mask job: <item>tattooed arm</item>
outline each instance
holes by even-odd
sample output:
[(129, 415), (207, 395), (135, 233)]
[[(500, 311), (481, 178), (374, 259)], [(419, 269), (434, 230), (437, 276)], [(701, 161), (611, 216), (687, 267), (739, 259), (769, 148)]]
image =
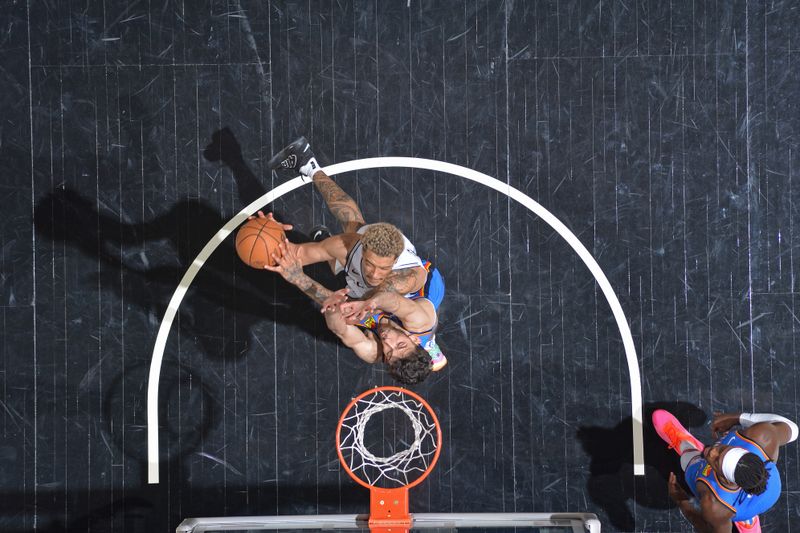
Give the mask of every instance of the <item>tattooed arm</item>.
[(346, 193), (329, 177), (323, 171), (317, 171), (312, 178), (314, 184), (322, 196), (326, 204), (335, 217), (341, 224), (345, 233), (356, 232), (365, 222), (362, 214), (354, 200)]
[(426, 282), (428, 273), (423, 267), (413, 267), (392, 271), (386, 279), (378, 286), (368, 292), (365, 296), (365, 299), (382, 291), (389, 292), (394, 292), (403, 295), (420, 290)]
[(318, 304), (322, 306), (326, 299), (332, 295), (331, 291), (309, 277), (303, 271), (302, 264), (298, 255), (298, 245), (291, 243), (286, 239), (279, 247), (280, 254), (273, 254), (276, 264), (275, 266), (265, 266), (264, 268), (273, 272), (280, 274), (284, 279), (298, 288)]
[(425, 331), (432, 328), (436, 325), (437, 319), (436, 311), (432, 303), (426, 299), (411, 300), (393, 292), (380, 291), (367, 300), (351, 301), (340, 304), (341, 313), (346, 320), (361, 320), (365, 315), (373, 313), (377, 310), (396, 316), (407, 330)]

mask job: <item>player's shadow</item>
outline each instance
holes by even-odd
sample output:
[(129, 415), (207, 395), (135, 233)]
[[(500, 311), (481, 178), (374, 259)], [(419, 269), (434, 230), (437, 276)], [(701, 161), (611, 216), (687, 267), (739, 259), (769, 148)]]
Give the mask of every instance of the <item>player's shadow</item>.
[[(144, 222), (126, 223), (109, 211), (95, 208), (95, 202), (70, 189), (56, 188), (39, 201), (35, 209), (34, 224), (38, 236), (75, 247), (85, 256), (97, 259), (97, 270), (83, 275), (86, 285), (117, 292), (124, 301), (138, 306), (147, 316), (161, 318), (178, 283), (201, 249), (226, 221), (214, 208), (199, 200), (182, 200), (165, 213)], [(325, 326), (323, 318), (307, 297), (272, 273), (248, 267), (239, 260), (233, 246), (233, 237), (228, 237), (207, 260), (180, 305), (178, 322), (183, 333), (200, 344), (207, 355), (217, 358), (238, 358), (247, 353), (254, 325), (265, 320), (293, 325), (326, 342), (336, 342)]]
[[(290, 469), (296, 477), (289, 482), (261, 482), (259, 473), (242, 468), (247, 458), (232, 454), (227, 459), (208, 445), (207, 436), (220, 422), (219, 398), (224, 384), (214, 379), (213, 372), (203, 376), (203, 368), (194, 368), (167, 361), (162, 368), (159, 405), (160, 485), (148, 485), (144, 477), (147, 473), (147, 455), (146, 410), (133, 408), (144, 399), (149, 365), (139, 362), (126, 365), (104, 388), (102, 433), (104, 442), (123, 452), (128, 461), (118, 458), (116, 462), (141, 479), (122, 488), (60, 491), (57, 486), (40, 489), (39, 530), (51, 533), (86, 531), (173, 531), (179, 522), (187, 517), (244, 515), (307, 514), (309, 509), (330, 513), (340, 512), (341, 508), (368, 508), (368, 496), (361, 490), (335, 483), (336, 472), (328, 469), (324, 479), (311, 490), (299, 480), (320, 475), (314, 462), (302, 461), (289, 465), (273, 464), (274, 471)], [(28, 501), (23, 493), (0, 492), (0, 523)], [(217, 479), (224, 468), (229, 470), (227, 482), (208, 484), (198, 480)], [(67, 497), (71, 509), (82, 510), (65, 515)], [(268, 461), (258, 461), (258, 468), (269, 470)], [(264, 453), (274, 441), (270, 439), (261, 449)], [(207, 458), (204, 466), (197, 459)]]
[[(242, 206), (248, 205), (262, 196), (267, 192), (262, 183), (247, 164), (244, 158), (240, 144), (233, 133), (227, 126), (212, 133), (210, 142), (203, 151), (203, 157), (210, 162), (220, 162), (229, 168), (235, 180), (240, 201)], [(335, 277), (325, 262), (317, 265), (311, 265), (305, 268), (310, 276), (324, 286), (335, 290), (345, 287), (344, 273)], [(308, 236), (293, 230), (288, 236), (292, 242), (304, 242), (308, 240)], [(288, 173), (281, 178), (289, 179), (294, 176)], [(276, 212), (276, 219), (282, 220), (280, 214)]]
[(681, 472), (678, 455), (671, 451), (655, 431), (651, 422), (652, 413), (657, 409), (666, 409), (677, 417), (685, 427), (694, 433), (701, 441), (706, 440), (708, 429), (703, 427), (707, 420), (706, 414), (696, 406), (683, 402), (653, 402), (644, 405), (644, 429), (645, 477), (633, 477), (632, 419), (628, 417), (612, 428), (593, 426), (583, 426), (578, 429), (577, 436), (584, 450), (590, 457), (590, 475), (586, 486), (592, 501), (603, 509), (614, 527), (623, 531), (633, 531), (636, 525), (628, 500), (649, 508), (666, 509), (676, 507), (668, 495), (667, 484), (669, 472)]
[(237, 190), (241, 204), (247, 205), (261, 196), (266, 192), (262, 183), (245, 162), (240, 145), (231, 130), (227, 127), (214, 131), (209, 142), (203, 152), (204, 158), (210, 162), (220, 162), (224, 164), (231, 170), (237, 185)]

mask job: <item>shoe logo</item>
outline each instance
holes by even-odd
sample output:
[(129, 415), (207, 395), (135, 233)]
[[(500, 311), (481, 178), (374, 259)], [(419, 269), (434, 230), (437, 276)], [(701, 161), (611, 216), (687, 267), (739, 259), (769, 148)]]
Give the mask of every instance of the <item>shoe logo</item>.
[(294, 168), (296, 165), (297, 161), (297, 157), (294, 153), (280, 163), (281, 167), (286, 168)]

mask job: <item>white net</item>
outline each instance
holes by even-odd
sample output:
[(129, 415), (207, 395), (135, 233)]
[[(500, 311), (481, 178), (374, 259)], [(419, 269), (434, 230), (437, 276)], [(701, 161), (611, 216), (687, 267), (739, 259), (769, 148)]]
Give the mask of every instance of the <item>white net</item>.
[[(426, 472), (436, 456), (436, 451), (439, 444), (436, 422), (426, 406), (400, 389), (392, 390), (377, 390), (357, 401), (343, 420), (338, 444), (344, 460), (351, 471), (363, 481), (372, 486), (383, 488), (398, 488), (412, 483)], [(375, 448), (379, 438), (368, 438), (367, 425), (376, 414), (387, 415), (389, 410), (398, 410), (401, 415), (407, 418), (410, 424), (392, 424), (388, 431), (406, 449), (394, 451), (395, 445), (388, 445), (389, 450), (395, 452), (385, 456), (380, 456), (370, 450)], [(371, 424), (381, 428), (379, 437), (386, 439), (386, 425)]]

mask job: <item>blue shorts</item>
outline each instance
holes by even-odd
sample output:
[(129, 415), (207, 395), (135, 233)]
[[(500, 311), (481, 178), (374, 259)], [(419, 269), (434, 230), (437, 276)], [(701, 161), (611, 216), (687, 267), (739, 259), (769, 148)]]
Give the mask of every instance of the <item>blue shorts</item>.
[(445, 291), (445, 286), (443, 278), (437, 268), (431, 268), (428, 272), (426, 283), (421, 290), (409, 296), (410, 299), (425, 298), (432, 302), (437, 312), (444, 297)]

